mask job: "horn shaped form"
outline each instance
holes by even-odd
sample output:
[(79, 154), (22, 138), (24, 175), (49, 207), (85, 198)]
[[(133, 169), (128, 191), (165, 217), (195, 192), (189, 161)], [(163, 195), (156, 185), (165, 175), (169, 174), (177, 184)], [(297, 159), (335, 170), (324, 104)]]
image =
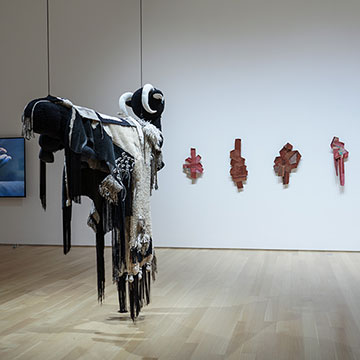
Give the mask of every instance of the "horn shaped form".
[(162, 100), (163, 102), (164, 96), (163, 95), (159, 93), (155, 93), (153, 96), (154, 99)]
[(143, 107), (147, 112), (151, 114), (155, 114), (157, 112), (149, 107), (149, 92), (155, 88), (150, 84), (146, 84), (143, 86), (142, 93), (142, 99), (141, 97)]
[(127, 93), (122, 94), (119, 99), (119, 103), (120, 113), (121, 114), (125, 116), (129, 116), (126, 106), (126, 102), (132, 99), (133, 93), (129, 92), (125, 92)]

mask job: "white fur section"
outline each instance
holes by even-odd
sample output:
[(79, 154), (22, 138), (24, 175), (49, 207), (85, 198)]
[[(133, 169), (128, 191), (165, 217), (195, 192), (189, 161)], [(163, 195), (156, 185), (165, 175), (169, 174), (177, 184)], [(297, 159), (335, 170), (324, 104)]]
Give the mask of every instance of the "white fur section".
[[(161, 132), (153, 125), (148, 122), (142, 120), (138, 120), (139, 124), (141, 124), (144, 137), (144, 145), (142, 148), (142, 160), (141, 164), (138, 164), (138, 171), (135, 176), (137, 177), (134, 183), (136, 184), (133, 202), (133, 215), (130, 220), (130, 247), (135, 246), (138, 233), (138, 222), (141, 218), (145, 220), (145, 236), (148, 236), (152, 238), (152, 226), (150, 201), (151, 189), (151, 162), (153, 149), (157, 147), (161, 139)], [(130, 269), (130, 273), (137, 274), (143, 263), (137, 264)], [(152, 257), (151, 256), (143, 260), (143, 262), (151, 263)]]
[(156, 148), (156, 150), (160, 151), (160, 143), (162, 138), (161, 133), (161, 132), (157, 127), (153, 125), (149, 122), (139, 119), (138, 121), (141, 126), (143, 131), (144, 137), (146, 137), (149, 142)]
[(132, 123), (136, 128), (136, 130), (138, 134), (141, 146), (143, 149), (144, 143), (144, 135), (140, 121), (138, 121), (133, 118), (129, 117), (128, 119), (131, 119)]
[(103, 127), (107, 134), (111, 137), (114, 144), (122, 148), (136, 159), (142, 158), (141, 143), (139, 137), (138, 132), (136, 127), (125, 126), (121, 126), (113, 124), (104, 124)]
[[(137, 222), (135, 219), (142, 212), (137, 210), (139, 202), (139, 194), (141, 194), (141, 190), (144, 186), (143, 150), (143, 146), (138, 133), (139, 127), (142, 135), (141, 127), (135, 120), (131, 118), (131, 122), (136, 126), (132, 127), (127, 127), (110, 124), (104, 125), (104, 129), (111, 138), (114, 144), (120, 147), (134, 157), (135, 161), (133, 171), (133, 215), (130, 219), (129, 232), (129, 242), (126, 246), (126, 264), (128, 265), (128, 269), (123, 270), (133, 275), (139, 268), (138, 264), (131, 264), (130, 255), (130, 250), (131, 244), (136, 240), (137, 232), (136, 234)], [(130, 117), (127, 117), (126, 120), (129, 121)]]
[[(130, 218), (129, 225), (129, 242), (126, 246), (126, 254), (128, 269), (124, 269), (131, 275), (136, 275), (143, 264), (132, 264), (130, 260), (130, 247), (135, 246), (138, 235), (138, 222), (141, 218), (145, 220), (145, 235), (152, 238), (152, 230), (150, 200), (151, 172), (151, 155), (153, 150), (160, 151), (159, 144), (161, 140), (161, 133), (155, 126), (148, 122), (141, 120), (136, 120), (129, 116), (125, 119), (134, 126), (128, 127), (111, 124), (104, 125), (104, 129), (111, 137), (114, 144), (120, 147), (134, 157), (135, 161), (133, 172), (133, 214)], [(152, 256), (144, 260), (146, 262), (151, 262)]]

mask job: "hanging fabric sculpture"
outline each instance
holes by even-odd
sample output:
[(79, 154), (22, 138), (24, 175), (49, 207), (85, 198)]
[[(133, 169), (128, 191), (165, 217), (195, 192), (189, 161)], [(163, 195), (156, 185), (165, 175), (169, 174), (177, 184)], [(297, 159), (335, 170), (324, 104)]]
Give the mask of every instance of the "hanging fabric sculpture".
[(301, 154), (297, 151), (292, 150), (293, 146), (288, 142), (280, 151), (280, 156), (275, 158), (274, 163), (274, 170), (277, 175), (282, 177), (283, 181), (283, 185), (289, 185), (289, 178), (290, 172), (294, 169), (296, 169), (299, 163), (301, 158)]
[[(69, 100), (51, 96), (31, 101), (25, 108), (23, 116), (23, 134), (26, 139), (32, 138), (34, 132), (39, 134), (40, 154), (40, 196), (43, 207), (46, 208), (46, 164), (54, 161), (54, 151), (65, 149), (65, 163), (63, 173), (63, 242), (65, 255), (71, 248), (71, 224), (72, 202), (79, 203), (83, 194), (93, 200), (93, 207), (88, 219), (88, 224), (96, 233), (98, 292), (99, 301), (103, 301), (105, 284), (104, 261), (104, 236), (107, 232), (112, 231), (112, 244), (113, 280), (117, 285), (118, 289), (120, 313), (127, 312), (127, 297), (129, 302), (131, 317), (133, 321), (138, 315), (142, 306), (150, 302), (150, 281), (156, 271), (156, 260), (153, 247), (150, 208), (150, 196), (153, 188), (157, 189), (157, 172), (163, 167), (161, 147), (163, 142), (161, 127), (161, 115), (164, 109), (164, 97), (161, 91), (148, 84), (134, 93), (125, 93), (119, 98), (120, 117), (108, 116), (87, 108), (73, 105)], [(131, 107), (137, 119), (130, 116), (125, 106)]]
[(336, 172), (336, 176), (339, 176), (340, 180), (340, 185), (343, 186), (345, 185), (345, 175), (344, 160), (348, 158), (349, 153), (344, 147), (344, 143), (339, 141), (339, 137), (334, 137), (330, 145), (333, 151), (333, 155), (335, 168)]
[(235, 139), (235, 149), (230, 152), (230, 160), (231, 158), (230, 166), (231, 164), (230, 174), (234, 182), (237, 186), (238, 190), (242, 189), (243, 187), (243, 182), (247, 180), (248, 171), (247, 171), (245, 163), (245, 159), (241, 156), (241, 139)]
[(187, 175), (189, 177), (194, 180), (195, 180), (204, 172), (203, 167), (200, 161), (201, 161), (201, 157), (200, 155), (196, 155), (196, 150), (195, 148), (191, 148), (191, 153), (190, 151), (191, 156), (185, 159), (185, 164), (183, 164), (183, 169)]

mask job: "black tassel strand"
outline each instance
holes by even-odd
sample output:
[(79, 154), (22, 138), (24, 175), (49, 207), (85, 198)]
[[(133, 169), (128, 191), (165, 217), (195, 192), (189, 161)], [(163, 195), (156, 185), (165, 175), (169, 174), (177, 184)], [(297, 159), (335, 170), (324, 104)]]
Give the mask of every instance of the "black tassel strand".
[(144, 276), (145, 280), (145, 290), (146, 304), (148, 305), (150, 302), (150, 288), (151, 274), (149, 270), (147, 273), (146, 271)]
[(66, 206), (62, 208), (63, 216), (63, 248), (64, 254), (66, 254), (70, 251), (71, 245), (71, 224), (72, 210), (72, 206), (70, 205), (71, 206)]
[(140, 304), (139, 289), (139, 276), (137, 275), (135, 276), (134, 277), (134, 299), (136, 312), (136, 316), (137, 318), (139, 314), (141, 309)]
[(40, 198), (43, 209), (46, 210), (46, 205), (47, 207), (46, 200), (46, 164), (44, 161), (40, 160)]
[(140, 310), (143, 306), (144, 302), (144, 276), (142, 276), (141, 281), (139, 278), (139, 300)]
[(131, 282), (128, 283), (129, 296), (130, 314), (132, 320), (135, 321), (135, 306), (134, 281), (133, 282), (129, 283)]
[(63, 248), (64, 254), (66, 254), (70, 251), (71, 245), (71, 227), (72, 209), (72, 205), (71, 200), (68, 198), (67, 185), (66, 170), (65, 165), (63, 170), (62, 189), (62, 205), (63, 227)]
[(104, 254), (104, 236), (103, 225), (101, 221), (100, 222), (97, 226), (96, 241), (97, 266), (97, 273), (98, 295), (98, 301), (101, 302), (104, 300), (105, 292), (105, 277)]
[(118, 295), (119, 303), (119, 312), (121, 313), (125, 313), (127, 312), (126, 295), (126, 276), (125, 274), (121, 276), (120, 276), (117, 282)]
[(113, 282), (117, 281), (119, 280), (120, 272), (120, 253), (119, 236), (119, 232), (116, 228), (112, 230), (112, 260), (113, 278)]

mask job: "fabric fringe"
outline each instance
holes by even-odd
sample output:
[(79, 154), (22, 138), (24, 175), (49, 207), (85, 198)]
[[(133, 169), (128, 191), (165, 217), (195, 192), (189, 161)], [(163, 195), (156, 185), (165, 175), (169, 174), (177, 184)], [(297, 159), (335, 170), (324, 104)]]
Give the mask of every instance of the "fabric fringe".
[(141, 306), (140, 300), (141, 300), (140, 294), (140, 290), (139, 286), (140, 282), (139, 279), (139, 275), (138, 275), (134, 277), (134, 299), (135, 305), (134, 303), (135, 313), (135, 317), (137, 318), (140, 312)]
[(124, 188), (115, 178), (112, 174), (110, 174), (103, 180), (99, 186), (99, 192), (101, 196), (111, 203), (118, 204), (119, 194)]
[[(148, 305), (150, 303), (151, 281), (151, 272), (146, 270), (146, 265), (144, 265), (141, 270), (137, 275), (133, 276), (133, 281), (128, 283), (129, 301), (130, 311), (130, 315), (133, 321), (135, 321), (144, 305)], [(119, 294), (119, 302), (120, 300), (120, 292)]]
[(104, 232), (102, 227), (102, 223), (100, 221), (96, 234), (96, 240), (97, 274), (98, 296), (98, 300), (101, 304), (102, 303), (105, 297), (105, 274), (104, 251)]
[(119, 281), (118, 280), (121, 275), (122, 275), (120, 269), (120, 253), (121, 251), (120, 247), (119, 234), (118, 232), (115, 228), (112, 232), (112, 260), (113, 282)]
[(31, 138), (35, 137), (34, 134), (33, 127), (33, 123), (32, 119), (23, 115), (22, 118), (22, 135), (26, 140), (30, 140)]
[(72, 206), (64, 206), (62, 212), (63, 210), (63, 248), (64, 254), (66, 254), (70, 251), (71, 245), (71, 224), (72, 210)]
[(46, 168), (46, 164), (44, 161), (40, 160), (40, 198), (43, 209), (46, 210)]
[(134, 292), (135, 294), (134, 286), (134, 282), (132, 282), (128, 284), (129, 296), (130, 316), (133, 321), (135, 320), (135, 307)]
[(68, 186), (66, 172), (66, 167), (65, 165), (63, 170), (62, 189), (62, 204), (63, 226), (63, 246), (64, 254), (66, 254), (70, 251), (71, 245), (71, 229), (72, 207), (72, 203), (68, 196)]
[(100, 216), (98, 212), (95, 207), (94, 203), (92, 204), (92, 208), (91, 210), (87, 221), (87, 225), (96, 233), (97, 231), (97, 225), (99, 224), (100, 220)]
[(119, 303), (119, 312), (121, 313), (125, 313), (129, 310), (127, 310), (126, 292), (127, 294), (126, 287), (126, 275), (125, 274), (121, 276), (120, 276), (117, 282), (118, 295)]
[(151, 267), (152, 280), (155, 281), (156, 279), (156, 275), (158, 271), (157, 268), (157, 259), (155, 253), (155, 249), (153, 252), (153, 255)]
[(151, 272), (146, 272), (146, 281), (145, 288), (146, 302), (147, 306), (150, 302), (150, 298), (151, 286)]
[(74, 152), (69, 149), (65, 149), (65, 156), (66, 178), (68, 194), (67, 197), (76, 203), (81, 203), (81, 155)]
[(122, 205), (120, 204), (116, 205), (107, 201), (104, 201), (102, 213), (103, 227), (105, 233), (109, 232), (110, 231), (115, 231), (120, 232), (120, 230), (124, 225), (125, 220), (123, 220), (122, 213), (123, 215)]

